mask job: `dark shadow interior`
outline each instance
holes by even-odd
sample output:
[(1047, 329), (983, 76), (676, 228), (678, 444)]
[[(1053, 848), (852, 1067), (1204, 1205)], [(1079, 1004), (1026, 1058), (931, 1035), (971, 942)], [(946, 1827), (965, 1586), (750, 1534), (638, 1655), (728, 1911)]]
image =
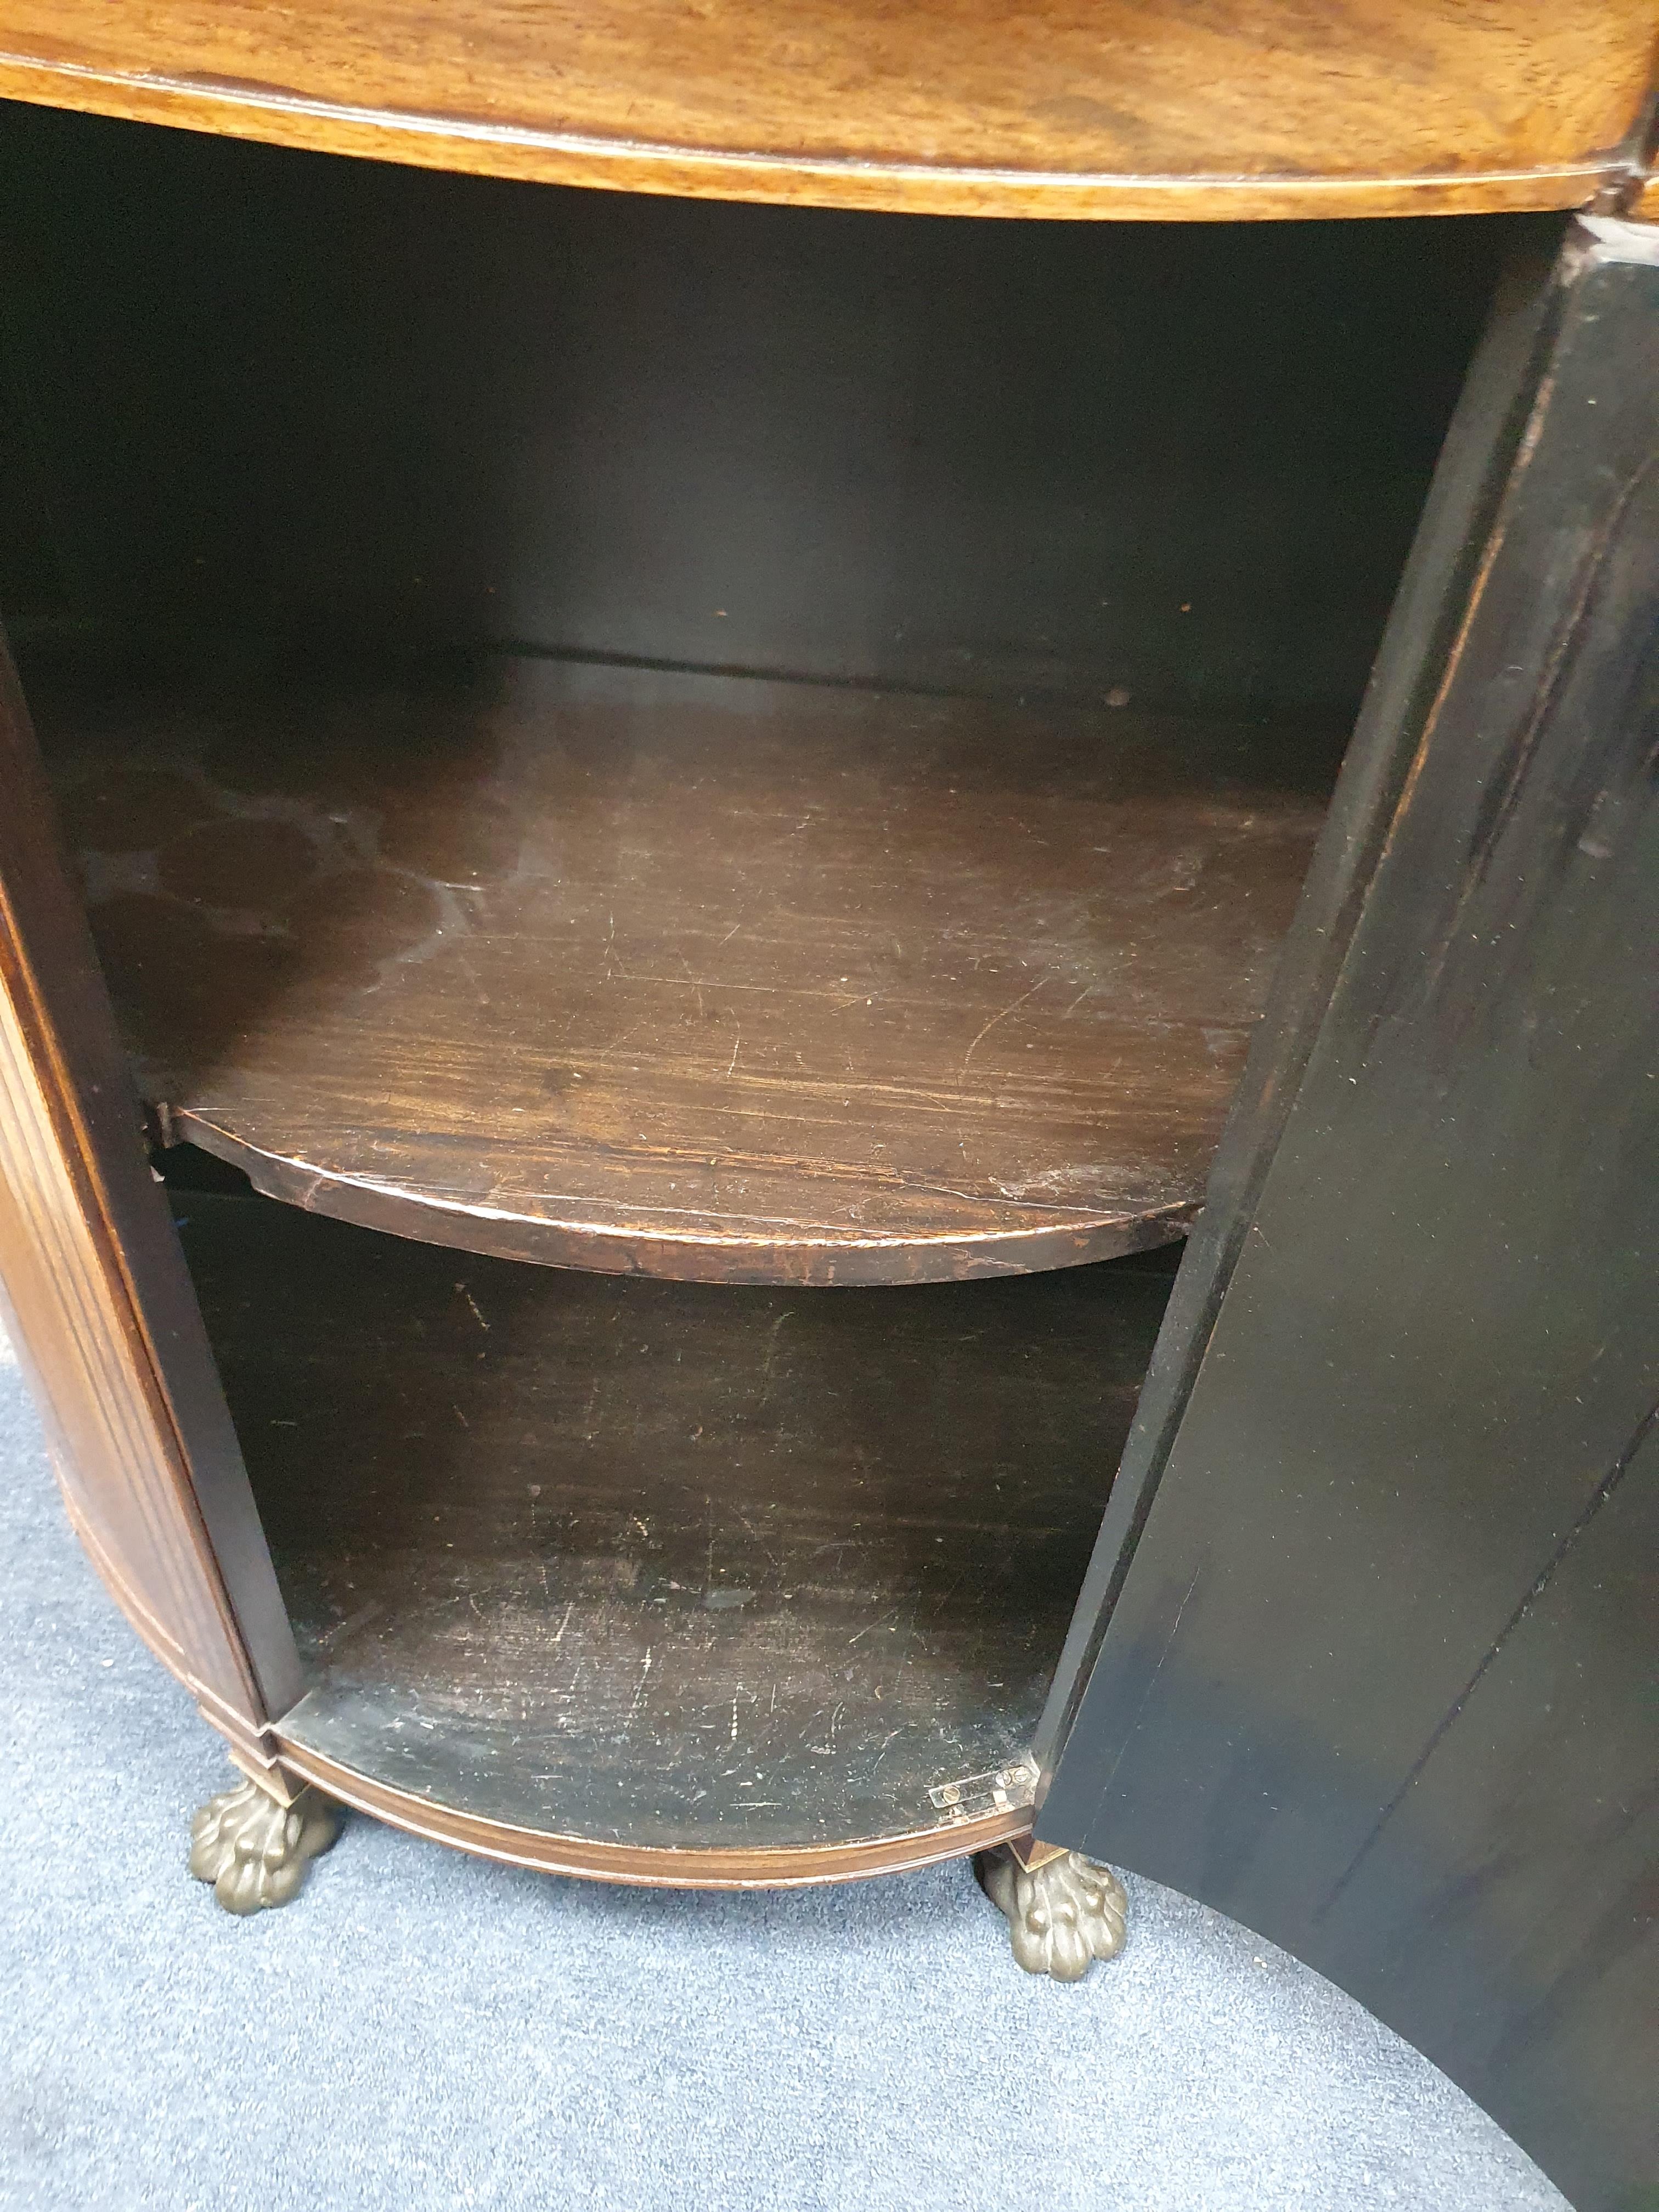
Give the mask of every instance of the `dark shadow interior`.
[(1075, 224), (848, 214), (564, 191), (375, 165), (15, 106), (0, 118), (0, 189), (7, 211), (6, 477), (34, 527), (8, 532), (3, 604), (17, 639), (46, 622), (301, 640), (306, 650), (477, 643), (950, 690), (1097, 698), (1120, 686), (1141, 707), (1351, 720), (1493, 277), (1524, 218), (1252, 225)]
[[(214, 1144), (235, 1078), (241, 1132), (227, 1148), (286, 1209), (164, 1152), (246, 1455), (317, 1687), (308, 1703), (322, 1747), (457, 1804), (601, 1838), (822, 1842), (945, 1818), (927, 1791), (968, 1753), (1015, 1760), (1060, 1644), (1169, 1285), (1160, 1263), (1062, 1251), (1069, 1191), (1113, 1189), (1102, 1147), (1143, 1145), (1131, 1211), (1176, 1237), (1189, 1221), (1498, 267), (1533, 217), (1218, 227), (944, 220), (676, 201), (483, 181), (12, 106), (0, 111), (0, 199), (7, 216), (0, 462), (12, 494), (0, 594), (158, 1136)], [(419, 1173), (460, 1189), (492, 1112), (541, 1113), (560, 1137), (597, 1062), (623, 1073), (583, 1158), (635, 1175), (656, 1243), (587, 1264), (672, 1276), (681, 1175), (714, 1227), (782, 1206), (781, 1170), (858, 1195), (952, 981), (935, 959), (890, 1024), (834, 1030), (836, 1104), (776, 1132), (755, 1088), (718, 1124), (683, 1102), (724, 1066), (728, 1037), (702, 995), (791, 988), (708, 968), (720, 895), (696, 870), (741, 877), (765, 842), (743, 769), (746, 726), (839, 805), (865, 725), (823, 699), (881, 694), (901, 769), (865, 776), (858, 837), (799, 878), (835, 901), (798, 934), (854, 1010), (888, 892), (923, 883), (918, 850), (881, 848), (886, 798), (932, 743), (934, 783), (909, 802), (940, 884), (937, 936), (990, 980), (938, 1048), (975, 1112), (1028, 1114), (1031, 1172), (1061, 1225), (1000, 1282), (820, 1291), (781, 1232), (747, 1231), (745, 1290), (514, 1267), (569, 1254), (486, 1230), (506, 1170), (441, 1235), (362, 1197)], [(511, 1003), (442, 964), (507, 929), (500, 884), (574, 879), (580, 778), (647, 757), (635, 711), (548, 723), (569, 768), (555, 803), (503, 778), (498, 724), (453, 703), (542, 660), (723, 678), (717, 737), (738, 768), (711, 817), (702, 757), (686, 751), (688, 846), (629, 847), (635, 812), (602, 817), (611, 937), (695, 990), (697, 1030), (653, 1057), (646, 997), (600, 1042), (513, 1061), (514, 1040), (579, 1019), (538, 987), (559, 965), (550, 908), (519, 906)], [(744, 1666), (784, 1688), (787, 1722), (760, 1760), (778, 1820), (746, 1810), (729, 1753), (754, 1723)], [(1182, 1123), (1042, 1120), (1044, 1099), (1110, 1096), (1204, 1096)], [(1031, 1203), (1009, 1182), (947, 1188), (921, 1139), (904, 1201)], [(1043, 873), (1055, 800), (1104, 809), (1071, 875)], [(513, 1700), (531, 1679), (580, 1721), (539, 1718), (539, 1783), (525, 1781)], [(808, 1012), (746, 1080), (785, 1088), (832, 1020)], [(981, 886), (958, 926), (939, 826), (976, 778), (954, 879)], [(635, 1702), (657, 1600), (673, 1623), (659, 1707)], [(379, 1021), (391, 1042), (344, 1105), (330, 1074)], [(371, 889), (352, 836), (392, 849), (414, 823), (426, 845)], [(329, 975), (337, 1032), (317, 1030), (316, 944), (374, 969)], [(565, 1604), (585, 1622), (586, 1687), (550, 1645)], [(629, 1236), (640, 1226), (596, 1168), (580, 1200)], [(1147, 890), (1132, 921), (1103, 896), (1133, 860)], [(889, 1696), (911, 1733), (879, 1784)], [(799, 887), (780, 862), (754, 896), (775, 915)], [(1277, 874), (1258, 864), (1267, 836), (1302, 839)], [(1066, 962), (1075, 1000), (1028, 1004)], [(500, 1333), (467, 1312), (485, 1278)], [(1117, 1028), (1061, 1027), (1087, 1001)]]

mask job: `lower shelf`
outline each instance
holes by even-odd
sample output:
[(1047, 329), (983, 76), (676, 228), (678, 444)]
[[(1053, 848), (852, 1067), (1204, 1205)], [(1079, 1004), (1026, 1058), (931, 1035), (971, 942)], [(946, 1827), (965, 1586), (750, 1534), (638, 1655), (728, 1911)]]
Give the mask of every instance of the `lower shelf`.
[(631, 1879), (739, 1883), (878, 1872), (982, 1842), (1030, 1801), (1029, 1749), (1168, 1294), (1169, 1269), (1149, 1258), (1011, 1281), (886, 1290), (715, 1289), (473, 1260), (308, 1216), (264, 1200), (188, 1194), (175, 1206), (287, 1601), (316, 1685), (283, 1722), (283, 1736), (342, 1795), (497, 1855)]

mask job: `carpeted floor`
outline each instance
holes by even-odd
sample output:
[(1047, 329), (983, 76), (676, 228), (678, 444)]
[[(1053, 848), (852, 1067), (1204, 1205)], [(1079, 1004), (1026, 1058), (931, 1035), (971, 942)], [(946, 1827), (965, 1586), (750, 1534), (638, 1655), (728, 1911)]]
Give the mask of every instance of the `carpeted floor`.
[(1068, 1990), (1023, 1977), (964, 1864), (839, 1890), (743, 1897), (658, 1894), (549, 1880), (472, 1861), (356, 1819), (295, 1906), (240, 1923), (222, 1913), (182, 1863), (189, 1811), (227, 1778), (213, 1740), (118, 1617), (68, 1533), (16, 1370), (0, 1346), (0, 1662), (5, 1684), (6, 1817), (0, 1823), (3, 2071), (0, 2205), (34, 2212), (265, 2212), (580, 2206), (636, 2212), (915, 2212), (993, 2203), (1018, 2212), (1273, 2212), (1277, 2207), (1534, 2212), (1565, 2203), (1513, 2145), (1425, 2061), (1312, 1972), (1177, 1894), (1131, 1880), (1132, 1939), (1122, 1958)]

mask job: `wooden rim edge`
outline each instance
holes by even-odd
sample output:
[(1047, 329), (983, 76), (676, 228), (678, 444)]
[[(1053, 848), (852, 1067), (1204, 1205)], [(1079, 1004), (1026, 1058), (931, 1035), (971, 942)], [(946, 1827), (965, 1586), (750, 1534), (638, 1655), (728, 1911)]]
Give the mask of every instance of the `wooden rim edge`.
[(343, 1766), (289, 1735), (279, 1724), (274, 1732), (282, 1762), (336, 1799), (411, 1833), (498, 1862), (550, 1874), (629, 1886), (696, 1889), (785, 1888), (839, 1883), (918, 1869), (994, 1847), (1027, 1834), (1034, 1815), (1028, 1806), (945, 1827), (847, 1844), (746, 1850), (734, 1848), (689, 1850), (600, 1843), (514, 1826), (421, 1798)]
[(517, 1827), (438, 1804), (340, 1765), (274, 1726), (264, 1740), (251, 1739), (185, 1664), (181, 1655), (111, 1559), (61, 1480), (59, 1486), (71, 1526), (115, 1604), (142, 1644), (194, 1698), (204, 1718), (263, 1768), (276, 1760), (343, 1803), (412, 1834), (494, 1861), (550, 1874), (635, 1887), (708, 1889), (783, 1888), (836, 1884), (919, 1869), (1020, 1839), (1032, 1828), (1033, 1809), (1027, 1806), (943, 1827), (847, 1844), (765, 1850), (688, 1850), (605, 1844)]
[(927, 1284), (1058, 1269), (1121, 1257), (1181, 1240), (1200, 1212), (1200, 1199), (1115, 1215), (1080, 1212), (1073, 1221), (1045, 1215), (1031, 1224), (903, 1236), (817, 1233), (777, 1239), (708, 1230), (677, 1232), (611, 1221), (544, 1218), (471, 1207), (294, 1160), (250, 1144), (234, 1132), (190, 1109), (172, 1108), (167, 1118), (173, 1131), (247, 1176), (262, 1194), (304, 1212), (442, 1248), (582, 1272), (641, 1275), (667, 1280), (801, 1287)]
[(1261, 220), (1564, 210), (1583, 206), (1625, 170), (1618, 153), (1533, 169), (1354, 175), (1143, 174), (940, 167), (872, 160), (659, 145), (412, 112), (359, 108), (269, 88), (157, 74), (137, 76), (0, 51), (0, 98), (421, 167), (651, 194), (922, 212), (1095, 220)]

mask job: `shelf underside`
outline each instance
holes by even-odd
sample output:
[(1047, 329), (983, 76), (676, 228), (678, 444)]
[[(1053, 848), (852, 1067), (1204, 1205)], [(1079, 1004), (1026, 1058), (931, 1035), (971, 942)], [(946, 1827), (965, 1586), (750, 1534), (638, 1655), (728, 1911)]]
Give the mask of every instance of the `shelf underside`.
[(1311, 850), (1340, 748), (1331, 738), (1139, 717), (1126, 708), (1028, 708), (502, 657), (420, 689), (33, 695), (82, 866), (93, 928), (146, 1093), (178, 1134), (245, 1169), (259, 1188), (313, 1209), (434, 1242), (556, 1264), (727, 1281), (921, 1281), (1080, 1263), (1169, 1239), (1190, 1220)]
[[(1073, 1607), (1170, 1279), (1149, 1260), (1011, 1282), (887, 1291), (713, 1290), (455, 1259), (250, 1198), (186, 1197), (174, 1203), (295, 1632), (319, 1681), (283, 1724), (284, 1738), (422, 1803), (605, 1850), (821, 1854), (890, 1842), (895, 1863), (951, 1832), (1024, 1758)], [(930, 1795), (977, 1778), (953, 1809)]]
[(1171, 8), (1166, 0), (1054, 0), (877, 9), (813, 0), (781, 10), (770, 0), (596, 0), (580, 8), (509, 0), (366, 0), (272, 8), (246, 0), (156, 0), (139, 9), (104, 0), (8, 0), (0, 92), (17, 98), (311, 148), (520, 178), (715, 197), (966, 214), (1209, 217), (1388, 214), (1583, 205), (1617, 173), (1646, 97), (1653, 24), (1644, 0), (1584, 0), (1571, 9), (1522, 0), (1359, 0), (1328, 22), (1302, 0), (1234, 0), (1227, 8)]

